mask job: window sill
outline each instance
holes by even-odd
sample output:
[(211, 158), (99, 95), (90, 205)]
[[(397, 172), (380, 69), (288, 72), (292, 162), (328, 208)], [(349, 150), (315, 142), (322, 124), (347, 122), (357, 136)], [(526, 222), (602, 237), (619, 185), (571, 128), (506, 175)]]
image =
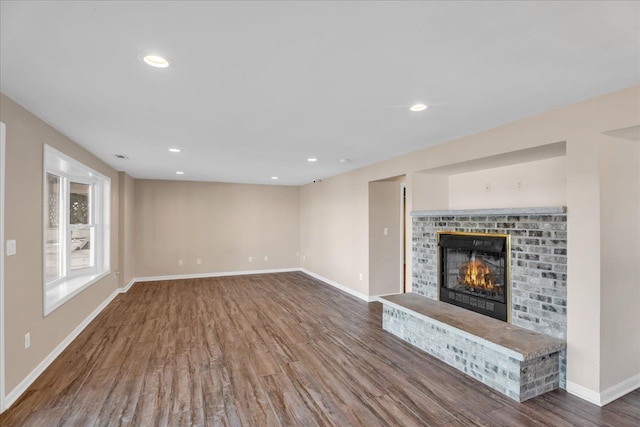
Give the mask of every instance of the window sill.
[(48, 315), (87, 288), (106, 276), (111, 272), (107, 271), (100, 273), (74, 277), (61, 282), (51, 287), (45, 288), (44, 305), (44, 316)]

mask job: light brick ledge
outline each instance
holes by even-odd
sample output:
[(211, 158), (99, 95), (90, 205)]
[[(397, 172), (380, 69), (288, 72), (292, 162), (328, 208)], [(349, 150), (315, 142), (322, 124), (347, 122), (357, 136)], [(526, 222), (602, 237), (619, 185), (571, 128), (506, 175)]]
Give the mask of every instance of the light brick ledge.
[(499, 392), (520, 402), (559, 387), (559, 353), (567, 348), (564, 341), (515, 326), (451, 305), (414, 294), (403, 294), (379, 298), (383, 304), (383, 329), (419, 348)]

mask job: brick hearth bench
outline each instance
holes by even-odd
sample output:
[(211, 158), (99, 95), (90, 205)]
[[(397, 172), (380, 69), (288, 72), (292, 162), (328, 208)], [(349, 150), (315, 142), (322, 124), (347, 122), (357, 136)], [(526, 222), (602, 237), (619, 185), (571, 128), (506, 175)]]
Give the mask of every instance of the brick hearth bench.
[(564, 341), (535, 332), (442, 302), (419, 295), (410, 293), (380, 297), (383, 307), (382, 328), (514, 400), (521, 402), (556, 388), (559, 382), (559, 352), (567, 347)]

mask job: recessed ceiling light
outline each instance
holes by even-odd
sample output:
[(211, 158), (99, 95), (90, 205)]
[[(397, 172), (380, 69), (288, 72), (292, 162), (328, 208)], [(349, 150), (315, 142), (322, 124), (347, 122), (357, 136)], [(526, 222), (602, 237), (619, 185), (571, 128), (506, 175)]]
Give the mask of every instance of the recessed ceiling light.
[(419, 103), (418, 104), (414, 104), (414, 105), (410, 107), (410, 111), (417, 112), (423, 111), (427, 109), (429, 107), (425, 104)]
[(342, 158), (341, 160), (340, 158), (340, 163), (350, 163), (351, 161), (351, 159), (347, 158)]
[(176, 174), (179, 175), (184, 175), (184, 172), (182, 171), (177, 171)]
[(161, 56), (157, 55), (149, 54), (151, 55), (146, 55), (143, 57), (143, 61), (147, 64), (153, 67), (158, 68), (166, 68), (170, 65), (168, 60)]
[(271, 179), (273, 180), (277, 180), (280, 178), (276, 176), (272, 176)]
[(169, 151), (174, 153), (178, 153), (181, 152), (181, 149), (177, 148), (169, 148)]
[(316, 162), (317, 160), (317, 158), (308, 158), (307, 161), (310, 162)]

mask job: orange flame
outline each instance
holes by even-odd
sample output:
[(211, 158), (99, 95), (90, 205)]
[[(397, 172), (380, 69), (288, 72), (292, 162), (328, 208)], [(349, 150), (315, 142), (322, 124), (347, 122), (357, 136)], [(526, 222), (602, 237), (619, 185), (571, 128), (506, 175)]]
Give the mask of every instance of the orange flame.
[(461, 270), (464, 270), (461, 275), (462, 277), (458, 279), (459, 283), (466, 286), (489, 290), (494, 290), (494, 285), (491, 276), (492, 276), (490, 268), (484, 262), (477, 260), (468, 262), (464, 265)]

